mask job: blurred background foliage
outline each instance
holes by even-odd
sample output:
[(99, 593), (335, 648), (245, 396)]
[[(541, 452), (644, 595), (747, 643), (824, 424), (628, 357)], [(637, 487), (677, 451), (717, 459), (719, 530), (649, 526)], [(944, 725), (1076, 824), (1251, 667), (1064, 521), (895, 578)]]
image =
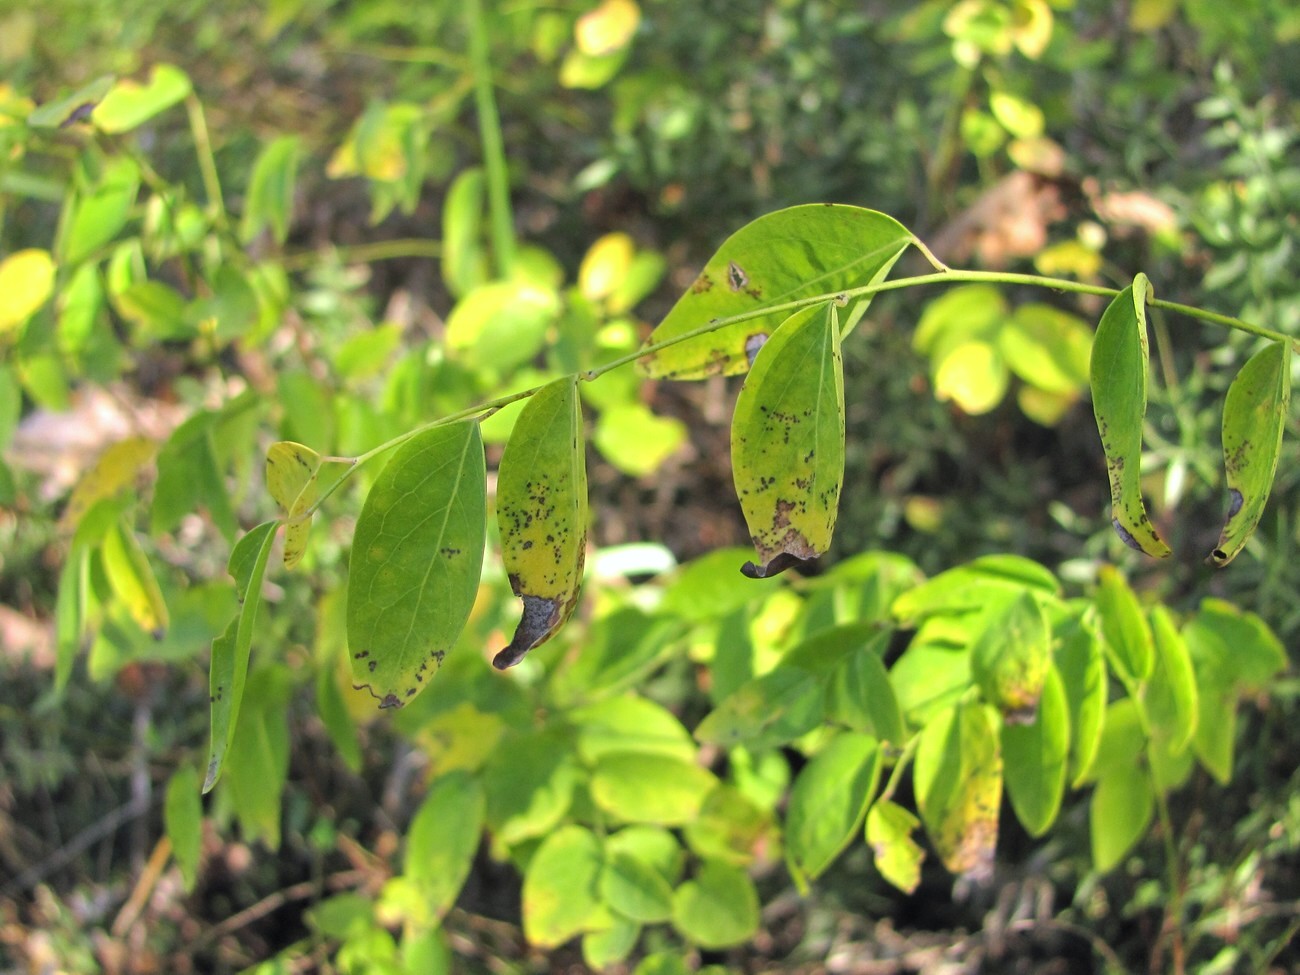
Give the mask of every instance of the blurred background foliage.
[[(1300, 13), (1287, 1), (970, 0), (917, 3), (762, 0), (527, 3), (273, 0), (263, 3), (49, 0), (0, 12), (0, 256), (61, 241), (61, 260), (103, 262), (97, 281), (74, 279), (26, 327), (1, 328), (0, 630), (5, 661), (0, 690), (0, 951), (33, 971), (235, 971), (273, 957), (264, 971), (437, 969), (542, 971), (577, 959), (528, 953), (519, 930), (517, 877), (484, 850), (426, 968), (391, 955), (393, 938), (355, 902), (313, 900), (352, 889), (373, 900), (412, 814), (413, 785), (446, 763), (447, 748), (478, 748), (456, 720), (526, 711), (529, 699), (483, 679), (479, 652), (502, 643), (514, 608), (499, 566), (459, 648), (417, 710), (379, 721), (339, 678), (341, 605), (355, 487), (328, 503), (300, 574), (277, 573), (259, 644), (264, 673), (247, 711), (267, 759), (216, 793), (194, 892), (158, 852), (167, 781), (201, 759), (207, 699), (202, 660), (233, 604), (223, 565), (234, 532), (271, 514), (257, 458), (276, 437), (354, 454), (423, 420), (633, 350), (724, 236), (762, 212), (827, 199), (891, 213), (954, 265), (1025, 270), (1120, 286), (1144, 269), (1160, 294), (1294, 333), (1300, 329), (1296, 244), (1300, 194)], [(1253, 347), (1245, 337), (1156, 316), (1147, 466), (1153, 516), (1179, 556), (1159, 565), (1137, 561), (1112, 535), (1077, 340), (1103, 306), (1029, 291), (882, 294), (845, 349), (849, 468), (833, 564), (869, 548), (889, 549), (931, 574), (990, 551), (1033, 557), (1086, 588), (1104, 559), (1125, 565), (1139, 590), (1185, 611), (1210, 594), (1260, 614), (1292, 649), (1300, 636), (1300, 474), (1286, 452), (1261, 530), (1231, 570), (1212, 574), (1192, 555), (1211, 548), (1225, 507), (1217, 431), (1224, 390)], [(760, 872), (764, 934), (747, 949), (692, 957), (747, 969), (893, 956), (897, 971), (919, 970), (946, 948), (964, 970), (1092, 971), (1095, 944), (1112, 945), (1115, 965), (1231, 973), (1285, 964), (1286, 908), (1259, 893), (1300, 889), (1296, 680), (1286, 675), (1262, 708), (1243, 712), (1239, 763), (1230, 789), (1194, 777), (1172, 846), (1148, 839), (1125, 867), (1104, 877), (1088, 871), (1083, 804), (1067, 805), (1058, 834), (1038, 844), (1006, 822), (995, 884), (954, 899), (940, 870), (906, 898), (880, 881), (860, 843), (798, 903), (781, 868)], [(693, 726), (711, 705), (703, 670), (718, 634), (681, 625), (698, 611), (654, 612), (678, 564), (745, 539), (725, 459), (733, 381), (642, 385), (626, 370), (583, 389), (591, 418), (594, 563), (583, 615), (558, 649), (635, 648), (644, 692)], [(173, 618), (161, 643), (107, 595), (97, 632), (69, 643), (57, 594), (68, 563), (67, 493), (105, 444), (135, 432), (162, 442), (185, 416), (194, 439), (168, 441), (174, 471), (205, 471), (154, 485), (147, 547)], [(176, 65), (195, 93), (130, 133), (27, 132), (28, 113), (109, 73), (146, 82), (158, 65)], [(1069, 918), (1056, 965), (996, 933), (1039, 912), (1037, 896)], [(1151, 952), (1169, 890), (1168, 852), (1185, 863), (1186, 958)], [(476, 107), (475, 43), (486, 41), (503, 152)], [(784, 635), (798, 609), (789, 593), (751, 603), (757, 633)], [(93, 526), (145, 515), (129, 489)], [(647, 972), (683, 963), (652, 935)], [(503, 236), (491, 196), (507, 183), (513, 216)], [(490, 444), (505, 441), (508, 410), (484, 426)], [(498, 325), (524, 309), (525, 338)], [(763, 795), (762, 768), (735, 774)], [(86, 591), (121, 594), (109, 578)]]

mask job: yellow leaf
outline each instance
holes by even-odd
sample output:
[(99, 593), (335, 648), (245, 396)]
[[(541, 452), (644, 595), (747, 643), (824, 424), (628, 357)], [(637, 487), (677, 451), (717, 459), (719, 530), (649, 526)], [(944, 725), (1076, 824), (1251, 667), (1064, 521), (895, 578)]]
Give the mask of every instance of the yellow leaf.
[(631, 237), (624, 233), (610, 233), (595, 242), (584, 257), (579, 272), (579, 285), (582, 295), (592, 301), (598, 301), (609, 296), (626, 277), (635, 253), (635, 246)]
[(960, 344), (951, 350), (938, 365), (934, 380), (936, 397), (942, 401), (951, 400), (967, 414), (978, 415), (990, 411), (1001, 401), (1007, 386), (1007, 368), (1001, 357), (990, 344), (980, 341), (969, 341)]
[(92, 467), (84, 473), (76, 485), (60, 522), (60, 528), (66, 531), (74, 529), (86, 513), (96, 502), (113, 496), (133, 484), (144, 469), (152, 463), (157, 447), (153, 441), (143, 437), (131, 437), (113, 444), (106, 448)]
[(590, 57), (612, 53), (625, 47), (631, 39), (639, 24), (640, 10), (634, 0), (605, 0), (599, 6), (580, 17), (575, 26), (575, 39), (579, 50)]
[(21, 325), (47, 301), (53, 289), (56, 266), (48, 251), (40, 249), (25, 249), (12, 254), (0, 262), (0, 333), (14, 329)]

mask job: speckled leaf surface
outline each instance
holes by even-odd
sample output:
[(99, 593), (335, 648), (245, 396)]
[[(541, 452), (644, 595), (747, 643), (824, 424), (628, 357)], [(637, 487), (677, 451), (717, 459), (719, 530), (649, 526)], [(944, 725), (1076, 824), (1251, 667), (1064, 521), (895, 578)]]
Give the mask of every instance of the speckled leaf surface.
[(837, 515), (844, 470), (845, 443), (843, 382), (838, 315), (834, 304), (799, 311), (786, 320), (761, 350), (738, 398), (732, 424), (731, 447), (734, 482), (760, 562), (744, 566), (745, 575), (761, 578), (820, 557), (829, 547)]
[(528, 651), (549, 639), (561, 628), (575, 609), (582, 582), (588, 519), (588, 499), (581, 409), (574, 379), (563, 379), (548, 385), (529, 400), (517, 420), (500, 462), (497, 485), (497, 515), (504, 563), (514, 593), (523, 600), (523, 615), (510, 644), (495, 657), (493, 663), (500, 670), (519, 662)]
[(1222, 438), (1230, 503), (1228, 516), (1217, 545), (1206, 561), (1221, 568), (1233, 560), (1258, 525), (1275, 476), (1290, 399), (1291, 351), (1289, 344), (1274, 342), (1259, 351), (1244, 365), (1230, 386), (1225, 401), (1222, 428)]
[(481, 573), (486, 530), (484, 447), (477, 422), (468, 420), (427, 429), (399, 447), (370, 490), (357, 523), (351, 555), (347, 626), (354, 681), (377, 697), (381, 707), (399, 707), (417, 694), (436, 665), (459, 636), (474, 602)]
[(1133, 284), (1114, 298), (1103, 315), (1094, 339), (1090, 368), (1090, 378), (1095, 418), (1105, 454), (1112, 497), (1112, 525), (1128, 546), (1155, 557), (1165, 558), (1172, 553), (1150, 522), (1141, 494), (1142, 428), (1147, 406), (1148, 342), (1145, 305), (1151, 294), (1151, 285), (1144, 274), (1138, 274)]
[[(814, 204), (791, 207), (758, 218), (727, 239), (686, 292), (647, 340), (647, 347), (686, 335), (716, 319), (726, 318), (820, 294), (828, 294), (881, 281), (913, 240), (911, 233), (893, 218), (872, 210), (842, 205)], [(736, 375), (749, 369), (757, 350), (789, 311), (739, 322), (683, 341), (641, 359), (637, 368), (651, 378), (697, 379), (716, 374)]]

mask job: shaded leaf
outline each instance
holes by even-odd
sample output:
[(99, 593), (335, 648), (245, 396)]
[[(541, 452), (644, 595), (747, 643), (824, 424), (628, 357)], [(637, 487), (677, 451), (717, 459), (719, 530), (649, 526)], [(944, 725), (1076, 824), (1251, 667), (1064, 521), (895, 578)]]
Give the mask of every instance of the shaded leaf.
[(1002, 790), (1003, 768), (996, 725), (988, 708), (979, 702), (966, 702), (938, 714), (922, 729), (914, 767), (914, 784), (920, 815), (937, 853), (949, 871), (957, 874), (974, 873), (981, 876), (992, 868)]
[(478, 848), (485, 812), (484, 793), (478, 780), (466, 773), (457, 771), (436, 778), (407, 829), (404, 874), (418, 887), (422, 906), (432, 923), (440, 919), (455, 901), (468, 875)]
[(246, 533), (233, 548), (227, 566), (229, 574), (234, 578), (240, 609), (223, 634), (213, 641), (210, 668), (210, 698), (211, 720), (209, 754), (203, 792), (210, 791), (218, 779), (233, 739), (244, 693), (263, 577), (278, 522), (269, 520)]
[(487, 282), (490, 275), (487, 252), (483, 242), (484, 211), (486, 194), (486, 180), (482, 168), (474, 167), (462, 171), (452, 183), (447, 192), (443, 207), (441, 269), (443, 279), (450, 293), (459, 299), (478, 286)]
[(434, 427), (417, 434), (400, 446), (372, 486), (357, 522), (350, 561), (348, 636), (354, 679), (380, 701), (380, 707), (399, 707), (422, 689), (431, 664), (437, 664), (458, 638), (473, 605), (481, 574), (486, 532), (485, 466), (483, 448), (477, 422), (467, 420)]
[(1090, 830), (1093, 864), (1098, 871), (1105, 872), (1118, 865), (1146, 831), (1153, 815), (1155, 798), (1149, 775), (1135, 764), (1110, 770), (1098, 783), (1090, 801)]
[(824, 710), (824, 688), (815, 675), (792, 667), (780, 667), (768, 673), (744, 683), (722, 701), (696, 728), (695, 735), (698, 741), (732, 747), (740, 744), (757, 751), (787, 743), (811, 730), (821, 721)]
[(240, 226), (240, 239), (247, 244), (265, 229), (269, 229), (274, 240), (282, 246), (286, 240), (293, 209), (294, 194), (302, 141), (295, 135), (285, 135), (274, 139), (262, 147), (254, 163), (245, 202), (243, 216)]
[(518, 663), (528, 651), (550, 639), (572, 615), (580, 592), (586, 551), (588, 500), (581, 409), (574, 379), (562, 379), (548, 385), (530, 398), (516, 422), (500, 463), (497, 484), (497, 516), (504, 565), (513, 591), (524, 603), (523, 616), (508, 647), (496, 654), (492, 664), (500, 670)]
[(192, 891), (196, 882), (201, 855), (203, 814), (198, 776), (193, 767), (187, 764), (180, 767), (169, 780), (164, 800), (163, 815), (166, 834), (171, 843), (173, 856), (179, 868), (186, 892)]
[(1221, 568), (1233, 560), (1258, 525), (1275, 476), (1290, 399), (1291, 347), (1290, 342), (1273, 342), (1257, 353), (1243, 366), (1228, 390), (1223, 413), (1222, 437), (1230, 504), (1228, 517), (1216, 546), (1206, 561)]
[(582, 938), (582, 952), (583, 960), (590, 969), (601, 970), (624, 960), (630, 955), (638, 940), (642, 929), (640, 923), (621, 917), (615, 917), (609, 927), (602, 930), (585, 933)]
[[(820, 294), (828, 294), (881, 281), (914, 238), (909, 231), (892, 218), (875, 211), (848, 206), (815, 204), (788, 208), (758, 218), (728, 238), (692, 285), (646, 341), (646, 347), (677, 339), (713, 321)], [(638, 360), (638, 367), (647, 377), (694, 379), (716, 374), (738, 374), (750, 368), (752, 339), (771, 334), (789, 314), (787, 310), (743, 321), (683, 341)]]
[(770, 847), (776, 840), (771, 814), (738, 788), (727, 784), (718, 784), (707, 796), (698, 814), (686, 827), (685, 834), (688, 846), (701, 857), (738, 866), (748, 866), (761, 852), (770, 852)]
[(651, 865), (627, 852), (607, 851), (607, 858), (600, 878), (599, 889), (602, 900), (612, 909), (629, 918), (642, 923), (658, 923), (670, 920), (672, 907), (672, 888), (664, 877)]
[(1152, 526), (1141, 495), (1142, 428), (1147, 402), (1148, 347), (1146, 305), (1152, 289), (1145, 275), (1138, 274), (1133, 284), (1114, 298), (1101, 319), (1094, 339), (1090, 368), (1090, 379), (1095, 417), (1106, 459), (1112, 499), (1112, 522), (1119, 536), (1131, 547), (1155, 557), (1167, 557), (1171, 551)]
[(837, 515), (844, 471), (844, 396), (838, 312), (833, 304), (794, 313), (763, 346), (738, 397), (732, 424), (731, 449), (735, 486), (760, 560), (759, 564), (745, 563), (744, 574), (761, 578), (820, 557), (829, 547)]
[(837, 736), (800, 771), (791, 789), (785, 824), (785, 836), (787, 855), (797, 882), (801, 884), (820, 875), (857, 834), (879, 782), (882, 758), (878, 742), (868, 735), (848, 732)]
[(751, 938), (758, 930), (760, 918), (758, 894), (749, 876), (740, 869), (713, 861), (705, 861), (694, 878), (678, 887), (674, 893), (672, 919), (674, 927), (687, 939), (704, 948), (715, 949), (739, 944)]
[(83, 120), (114, 86), (116, 80), (115, 76), (107, 75), (98, 78), (70, 94), (41, 105), (31, 112), (27, 119), (28, 124), (36, 128), (61, 128), (75, 121)]
[(1031, 724), (1007, 724), (1001, 729), (1005, 780), (1008, 797), (1017, 817), (1031, 836), (1037, 837), (1044, 834), (1056, 818), (1064, 791), (1070, 743), (1069, 708), (1065, 690), (1058, 672), (1053, 666), (1048, 671), (1035, 718)]
[(1008, 724), (1029, 723), (1034, 720), (1041, 692), (1050, 667), (1051, 655), (1051, 632), (1039, 603), (1031, 593), (1026, 591), (1000, 611), (995, 612), (972, 646), (972, 675), (986, 701), (1002, 712)]

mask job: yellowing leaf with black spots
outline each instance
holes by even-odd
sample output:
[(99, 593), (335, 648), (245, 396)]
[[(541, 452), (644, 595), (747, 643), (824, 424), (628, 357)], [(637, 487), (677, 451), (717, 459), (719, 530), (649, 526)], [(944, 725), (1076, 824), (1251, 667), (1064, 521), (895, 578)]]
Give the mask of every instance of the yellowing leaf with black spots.
[[(726, 240), (692, 285), (646, 341), (645, 348), (673, 340), (681, 340), (637, 361), (639, 370), (651, 378), (697, 379), (716, 374), (732, 375), (746, 372), (752, 360), (752, 348), (761, 336), (771, 335), (789, 311), (759, 316), (685, 339), (712, 321), (756, 311), (820, 294), (828, 294), (881, 281), (915, 238), (893, 218), (872, 210), (842, 205), (814, 204), (787, 208), (756, 219)], [(867, 299), (859, 299), (858, 311)]]
[(997, 727), (990, 709), (978, 702), (967, 701), (936, 716), (922, 729), (914, 768), (914, 784), (920, 815), (934, 846), (946, 868), (954, 874), (983, 873), (992, 869), (1002, 789), (1002, 764)]
[(744, 564), (743, 573), (759, 579), (820, 557), (829, 547), (837, 515), (844, 470), (844, 397), (838, 313), (835, 305), (828, 304), (796, 312), (765, 342), (739, 395), (732, 423), (731, 450), (735, 485), (760, 562)]
[(1229, 513), (1218, 543), (1206, 561), (1221, 568), (1233, 560), (1258, 525), (1275, 476), (1289, 404), (1291, 371), (1291, 347), (1289, 343), (1273, 342), (1258, 352), (1244, 365), (1229, 387), (1225, 402), (1222, 427), (1222, 437), (1230, 502)]
[(168, 610), (150, 563), (133, 531), (119, 520), (105, 534), (101, 550), (102, 564), (110, 586), (133, 620), (144, 630), (156, 639), (162, 639), (169, 624)]
[(1090, 378), (1095, 416), (1106, 459), (1112, 498), (1112, 525), (1128, 546), (1155, 557), (1165, 558), (1172, 552), (1154, 529), (1147, 514), (1141, 492), (1142, 429), (1147, 401), (1148, 344), (1145, 306), (1152, 292), (1147, 276), (1138, 273), (1133, 284), (1114, 298), (1101, 319), (1094, 339), (1090, 365)]
[(116, 495), (134, 484), (144, 470), (152, 463), (157, 450), (157, 444), (145, 437), (130, 437), (106, 447), (92, 467), (83, 474), (74, 489), (60, 521), (60, 528), (66, 531), (75, 529), (83, 517), (96, 502)]
[(580, 592), (586, 547), (588, 500), (581, 410), (575, 381), (571, 378), (554, 381), (532, 397), (517, 419), (500, 463), (497, 485), (497, 515), (504, 564), (514, 593), (524, 601), (523, 617), (509, 646), (496, 655), (492, 663), (500, 670), (517, 663), (531, 649), (551, 638), (573, 613)]
[(369, 689), (383, 707), (399, 707), (418, 693), (431, 671), (460, 635), (474, 603), (481, 573), (486, 531), (485, 466), (483, 445), (477, 421), (465, 420), (424, 430), (402, 444), (377, 478), (366, 499), (357, 523), (351, 552), (347, 621), (349, 648), (355, 682)]

